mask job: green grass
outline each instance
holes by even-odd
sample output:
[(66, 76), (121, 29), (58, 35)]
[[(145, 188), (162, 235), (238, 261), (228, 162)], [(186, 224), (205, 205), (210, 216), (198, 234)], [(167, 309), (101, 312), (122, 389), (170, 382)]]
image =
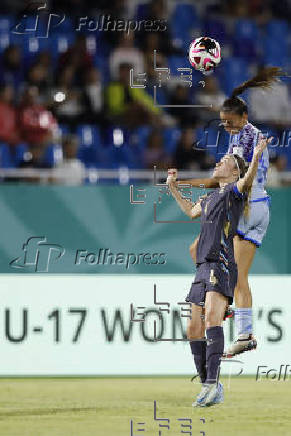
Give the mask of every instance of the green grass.
[[(195, 395), (199, 390), (199, 385), (190, 383), (190, 378), (112, 378), (58, 379), (1, 379), (0, 400), (0, 436), (130, 436), (130, 419), (134, 420), (135, 430), (133, 435), (158, 436), (159, 432), (158, 424), (153, 420), (153, 403), (156, 399), (158, 406), (158, 417), (170, 418), (170, 430), (162, 429), (162, 436), (175, 436), (182, 435), (178, 418), (192, 418), (192, 435), (200, 435), (203, 430), (206, 436), (218, 435), (233, 436), (272, 435), (281, 436), (291, 436), (291, 382), (264, 380), (256, 383), (254, 376), (249, 378), (239, 378), (230, 380), (230, 387), (225, 379), (225, 404), (205, 409), (194, 409), (190, 406)], [(145, 422), (144, 432), (138, 432), (136, 422)], [(206, 421), (204, 425), (200, 418), (204, 418)]]

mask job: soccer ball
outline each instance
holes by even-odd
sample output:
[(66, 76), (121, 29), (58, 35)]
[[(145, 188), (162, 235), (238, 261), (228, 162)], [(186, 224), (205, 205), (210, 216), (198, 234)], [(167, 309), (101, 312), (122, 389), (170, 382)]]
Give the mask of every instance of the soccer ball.
[(189, 60), (192, 67), (206, 75), (211, 74), (216, 66), (220, 63), (221, 59), (221, 51), (219, 43), (215, 39), (208, 37), (199, 37), (194, 40), (190, 45), (189, 50)]

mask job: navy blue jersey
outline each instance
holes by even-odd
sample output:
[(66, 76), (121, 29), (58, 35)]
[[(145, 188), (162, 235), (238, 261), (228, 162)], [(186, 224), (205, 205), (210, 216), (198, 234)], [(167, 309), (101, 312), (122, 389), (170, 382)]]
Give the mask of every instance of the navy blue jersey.
[(239, 219), (243, 211), (246, 195), (242, 194), (238, 191), (236, 183), (231, 183), (223, 187), (218, 188), (209, 193), (201, 202), (201, 230), (197, 250), (197, 265), (208, 261), (215, 262), (221, 262), (228, 268), (228, 263), (234, 263), (233, 239), (236, 233)]

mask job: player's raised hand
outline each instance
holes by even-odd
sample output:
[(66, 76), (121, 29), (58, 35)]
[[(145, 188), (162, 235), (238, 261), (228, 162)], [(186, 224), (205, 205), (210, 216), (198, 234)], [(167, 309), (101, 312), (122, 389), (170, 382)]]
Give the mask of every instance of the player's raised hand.
[(272, 141), (273, 137), (268, 138), (264, 137), (261, 137), (257, 145), (254, 149), (254, 154), (256, 157), (260, 157), (262, 153), (269, 143)]
[(169, 186), (171, 184), (175, 184), (175, 183), (177, 179), (177, 175), (178, 175), (177, 169), (168, 169), (168, 177), (166, 182)]

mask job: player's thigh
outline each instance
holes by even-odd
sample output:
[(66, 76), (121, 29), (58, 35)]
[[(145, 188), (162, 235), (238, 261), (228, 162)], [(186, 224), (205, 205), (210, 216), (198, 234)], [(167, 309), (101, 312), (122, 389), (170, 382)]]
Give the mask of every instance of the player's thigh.
[(247, 276), (250, 268), (252, 264), (256, 251), (257, 246), (253, 243), (244, 239), (243, 239), (236, 235), (234, 238), (234, 251), (235, 259), (237, 264), (238, 272), (238, 276)]
[(198, 339), (204, 337), (205, 328), (204, 319), (204, 308), (193, 303), (192, 302), (191, 311), (191, 319), (188, 319), (187, 326), (187, 335), (188, 339)]
[(197, 252), (197, 248), (199, 240), (199, 236), (201, 235), (198, 235), (198, 236), (190, 246), (189, 248), (190, 254), (193, 260), (196, 262)]
[(226, 309), (228, 304), (228, 300), (225, 296), (218, 292), (212, 291), (206, 291), (205, 308), (205, 327), (208, 328), (212, 326), (220, 326), (222, 323)]

